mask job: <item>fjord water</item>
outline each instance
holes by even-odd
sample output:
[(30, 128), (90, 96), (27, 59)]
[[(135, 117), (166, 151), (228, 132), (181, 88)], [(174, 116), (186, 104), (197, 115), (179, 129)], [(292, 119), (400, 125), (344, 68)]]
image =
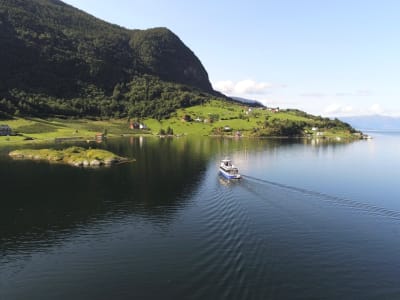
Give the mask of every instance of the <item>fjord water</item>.
[[(133, 163), (98, 169), (82, 169), (44, 163), (9, 160), (3, 151), (0, 155), (0, 299), (357, 299), (400, 299), (400, 203), (399, 196), (400, 160), (400, 134), (373, 133), (374, 140), (346, 143), (328, 143), (306, 140), (267, 140), (203, 138), (160, 139), (135, 137), (108, 141), (103, 147), (117, 153), (138, 160)], [(241, 181), (228, 182), (217, 175), (219, 159), (230, 156), (245, 176)]]

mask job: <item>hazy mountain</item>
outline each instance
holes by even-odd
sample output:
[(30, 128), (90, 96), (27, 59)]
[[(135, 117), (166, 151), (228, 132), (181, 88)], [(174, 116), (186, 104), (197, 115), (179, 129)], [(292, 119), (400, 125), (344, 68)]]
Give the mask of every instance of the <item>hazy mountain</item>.
[(350, 124), (354, 127), (361, 130), (400, 130), (400, 117), (394, 117), (378, 115), (373, 115), (369, 116), (362, 116), (342, 117), (339, 119)]

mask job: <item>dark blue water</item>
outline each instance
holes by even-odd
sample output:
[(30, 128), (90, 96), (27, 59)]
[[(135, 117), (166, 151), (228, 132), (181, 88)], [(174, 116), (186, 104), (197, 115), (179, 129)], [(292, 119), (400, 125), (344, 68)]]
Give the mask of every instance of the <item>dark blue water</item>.
[[(296, 140), (169, 139), (135, 138), (109, 141), (104, 147), (125, 156), (138, 159), (135, 163), (93, 170), (34, 162), (12, 161), (0, 154), (0, 299), (278, 299), (400, 299), (400, 201), (398, 184), (400, 176), (400, 134), (373, 133), (373, 140), (339, 144)], [(245, 177), (239, 182), (229, 182), (219, 177), (217, 171), (219, 159), (229, 155)]]

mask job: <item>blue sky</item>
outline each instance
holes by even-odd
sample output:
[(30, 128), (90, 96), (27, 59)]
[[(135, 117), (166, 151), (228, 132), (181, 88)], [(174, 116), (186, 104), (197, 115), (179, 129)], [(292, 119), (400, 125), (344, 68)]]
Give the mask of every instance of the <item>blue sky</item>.
[(400, 0), (267, 0), (263, 1), (211, 0), (194, 1), (188, 0), (67, 0), (66, 2), (104, 20), (131, 29), (144, 29), (154, 27), (169, 27), (198, 56), (207, 70), (214, 88), (228, 95), (260, 100), (266, 105), (301, 109), (311, 113), (330, 117), (337, 116), (377, 114), (400, 116)]

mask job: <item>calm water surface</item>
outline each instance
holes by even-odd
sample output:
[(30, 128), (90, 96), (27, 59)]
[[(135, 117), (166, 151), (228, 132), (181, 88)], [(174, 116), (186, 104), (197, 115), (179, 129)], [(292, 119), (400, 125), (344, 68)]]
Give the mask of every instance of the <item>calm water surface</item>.
[[(400, 134), (373, 133), (374, 139), (346, 144), (327, 144), (317, 141), (201, 139), (180, 139), (128, 138), (110, 141), (102, 146), (121, 155), (138, 159), (135, 163), (94, 170), (34, 162), (12, 161), (0, 149), (0, 299), (395, 299), (400, 299)], [(229, 155), (245, 176), (240, 182), (227, 182), (217, 175), (218, 161)]]

